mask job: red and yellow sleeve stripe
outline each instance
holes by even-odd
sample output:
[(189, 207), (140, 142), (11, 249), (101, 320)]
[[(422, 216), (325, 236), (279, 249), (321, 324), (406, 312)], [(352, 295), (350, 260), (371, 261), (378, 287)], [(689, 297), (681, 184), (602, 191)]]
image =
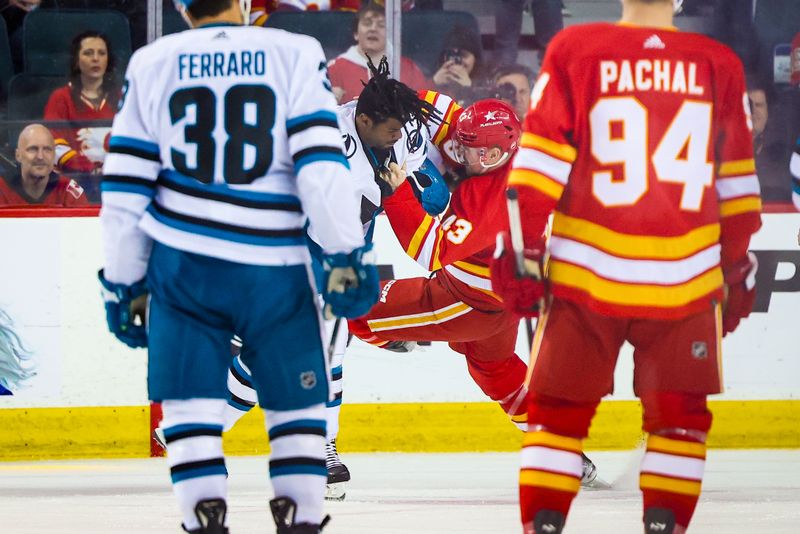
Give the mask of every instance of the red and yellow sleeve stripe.
[(525, 132), (522, 137), (519, 151), (515, 158), (512, 170), (509, 176), (508, 182), (509, 186), (521, 186), (530, 187), (555, 200), (560, 198), (568, 181), (577, 153), (574, 147), (566, 144), (562, 144), (529, 132)]
[(716, 187), (720, 205), (720, 214), (723, 218), (750, 212), (761, 213), (760, 187), (756, 173), (755, 162), (752, 158), (743, 160), (722, 162), (719, 168)]

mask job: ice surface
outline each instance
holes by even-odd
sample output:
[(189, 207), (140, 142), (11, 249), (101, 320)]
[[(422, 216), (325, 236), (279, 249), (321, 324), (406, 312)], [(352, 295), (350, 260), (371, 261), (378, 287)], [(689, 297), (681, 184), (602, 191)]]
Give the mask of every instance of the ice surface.
[[(353, 476), (345, 502), (326, 502), (326, 509), (334, 518), (323, 534), (409, 534), (468, 533), (519, 534), (520, 530), (516, 500), (517, 454), (353, 454), (341, 453)], [(168, 467), (164, 459), (0, 463), (0, 532), (15, 534), (58, 533), (62, 534), (179, 533), (180, 520), (169, 482)], [(800, 534), (800, 451), (710, 451), (703, 495), (690, 534)], [(611, 490), (583, 491), (575, 502), (565, 530), (567, 534), (641, 534), (639, 493), (636, 487), (637, 452), (591, 452), (602, 477), (615, 485)], [(235, 457), (228, 460), (230, 476), (230, 525), (232, 534), (271, 533), (275, 530), (266, 505), (270, 497), (266, 457)]]

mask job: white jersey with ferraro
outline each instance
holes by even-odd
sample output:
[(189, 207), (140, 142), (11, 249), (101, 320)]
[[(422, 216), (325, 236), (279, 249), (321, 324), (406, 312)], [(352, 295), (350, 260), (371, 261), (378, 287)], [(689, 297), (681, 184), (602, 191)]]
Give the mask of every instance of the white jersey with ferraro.
[(307, 215), (316, 230), (316, 238), (326, 253), (348, 252), (363, 244), (358, 205), (338, 125), (335, 100), (331, 91), (321, 47), (313, 38), (273, 29), (215, 24), (167, 36), (135, 52), (129, 63), (120, 110), (115, 118), (104, 170), (101, 221), (103, 225), (107, 280), (129, 284), (144, 277), (151, 238), (176, 249), (245, 264), (262, 265), (291, 265), (309, 262), (303, 229)]

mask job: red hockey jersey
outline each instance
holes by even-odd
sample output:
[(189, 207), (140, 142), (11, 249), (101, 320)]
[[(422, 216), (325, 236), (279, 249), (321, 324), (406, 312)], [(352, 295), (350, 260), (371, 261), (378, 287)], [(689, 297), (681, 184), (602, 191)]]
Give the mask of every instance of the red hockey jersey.
[(356, 11), (360, 8), (361, 0), (320, 0), (316, 1), (310, 0), (252, 0), (250, 16), (250, 24), (256, 26), (264, 26), (269, 15), (274, 12), (279, 10), (290, 11), (324, 11), (331, 10)]
[(455, 125), (463, 109), (463, 108), (448, 95), (434, 91), (424, 90), (418, 91), (418, 97), (434, 105), (442, 116), (442, 122), (436, 125), (432, 125), (429, 129), (431, 141), (438, 150), (438, 154), (441, 156), (446, 167), (453, 169), (459, 166), (455, 153), (453, 134), (455, 130)]
[[(332, 87), (342, 89), (344, 93), (339, 102), (344, 103), (358, 97), (364, 87), (363, 83), (367, 83), (369, 79), (369, 72), (366, 60), (354, 45), (346, 51), (329, 62), (328, 67), (328, 73)], [(413, 89), (418, 90), (429, 85), (430, 83), (417, 65), (410, 59), (406, 57), (401, 57), (401, 81)], [(376, 62), (381, 58), (371, 58)]]
[(44, 119), (55, 121), (109, 121), (109, 126), (83, 126), (76, 128), (51, 128), (56, 141), (57, 165), (63, 169), (88, 172), (102, 165), (108, 148), (108, 142), (111, 130), (110, 123), (115, 114), (115, 108), (105, 99), (97, 106), (82, 97), (78, 104), (72, 99), (71, 86), (68, 85), (55, 90), (50, 97), (44, 111)]
[(519, 190), (526, 239), (538, 239), (551, 212), (555, 210), (549, 247), (549, 277), (554, 295), (583, 304), (597, 312), (613, 316), (676, 319), (708, 307), (711, 300), (723, 300), (723, 267), (743, 258), (751, 235), (760, 227), (760, 197), (751, 139), (751, 123), (741, 63), (730, 49), (704, 36), (659, 28), (600, 23), (569, 27), (550, 42), (524, 125), (525, 132), (508, 181)]
[(88, 201), (82, 187), (74, 180), (59, 175), (55, 173), (51, 173), (49, 181), (42, 196), (36, 200), (29, 196), (22, 187), (19, 175), (0, 179), (0, 207), (29, 207), (33, 206), (62, 207), (71, 207), (88, 206)]
[(449, 206), (445, 213), (438, 217), (432, 217), (426, 213), (414, 196), (410, 185), (406, 182), (391, 196), (384, 201), (384, 207), (395, 234), (408, 255), (430, 271), (443, 270), (443, 274), (450, 282), (451, 287), (461, 299), (468, 303), (476, 300), (496, 304), (499, 299), (491, 290), (489, 267), (498, 232), (508, 228), (508, 218), (505, 200), (506, 178), (509, 168), (507, 164), (489, 173), (468, 178), (459, 183), (453, 192)]

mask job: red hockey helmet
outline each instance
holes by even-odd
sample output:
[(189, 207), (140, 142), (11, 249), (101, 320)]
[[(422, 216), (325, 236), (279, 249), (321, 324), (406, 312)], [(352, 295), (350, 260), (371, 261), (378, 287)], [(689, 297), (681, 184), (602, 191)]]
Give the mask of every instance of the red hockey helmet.
[(521, 131), (521, 122), (517, 119), (514, 109), (507, 103), (497, 99), (483, 99), (474, 103), (463, 110), (457, 121), (455, 137), (464, 146), (476, 148), (490, 148), (497, 146), (506, 153), (511, 154), (517, 149)]

